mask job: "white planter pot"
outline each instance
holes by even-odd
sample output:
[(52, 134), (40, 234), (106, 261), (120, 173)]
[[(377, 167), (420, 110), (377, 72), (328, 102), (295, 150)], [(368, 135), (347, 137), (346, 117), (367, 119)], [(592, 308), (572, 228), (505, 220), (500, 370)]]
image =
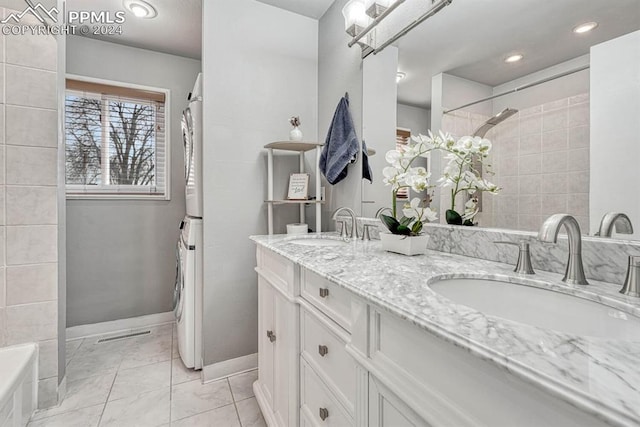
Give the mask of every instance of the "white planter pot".
[(408, 236), (396, 235), (389, 233), (380, 233), (380, 237), (383, 249), (388, 251), (411, 256), (418, 255), (426, 253), (429, 236), (425, 234), (417, 236)]

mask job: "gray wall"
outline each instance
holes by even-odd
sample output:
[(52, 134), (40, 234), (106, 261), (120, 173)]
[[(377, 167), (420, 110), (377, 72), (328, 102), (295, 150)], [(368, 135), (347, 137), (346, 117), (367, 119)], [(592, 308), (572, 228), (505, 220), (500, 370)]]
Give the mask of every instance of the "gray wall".
[(191, 90), (201, 66), (200, 61), (74, 36), (67, 39), (67, 73), (130, 83), (170, 89), (170, 106), (169, 110), (170, 135), (167, 141), (171, 148), (171, 201), (121, 200), (67, 200), (67, 326), (81, 325), (170, 311), (175, 273), (175, 244), (178, 234), (178, 225), (185, 212), (184, 189), (184, 164), (180, 121), (182, 111), (186, 105), (186, 96)]
[[(350, 107), (358, 137), (362, 138), (362, 112), (363, 84), (361, 51), (358, 45), (348, 49), (347, 44), (351, 38), (344, 32), (344, 20), (341, 12), (347, 0), (336, 0), (319, 21), (318, 44), (318, 126), (320, 139), (324, 141), (336, 108), (341, 97), (348, 91), (350, 100)], [(349, 175), (333, 187), (324, 180), (322, 184), (326, 187), (327, 203), (323, 205), (323, 229), (334, 229), (335, 225), (330, 222), (330, 213), (338, 207), (345, 206), (353, 208), (356, 212), (360, 212), (362, 190), (361, 179), (361, 164), (358, 158), (358, 162), (349, 166)]]
[[(263, 146), (269, 142), (288, 139), (290, 127), (287, 120), (292, 116), (300, 116), (305, 139), (312, 141), (317, 138), (318, 78), (318, 21), (252, 0), (207, 0), (203, 5), (203, 51), (204, 97), (204, 176), (204, 364), (208, 365), (253, 354), (257, 352), (257, 278), (255, 272), (255, 245), (247, 238), (252, 234), (266, 234), (266, 153)], [(275, 182), (284, 183), (288, 178), (288, 171), (278, 167)], [(296, 207), (278, 207), (277, 215), (296, 214)], [(295, 162), (296, 156), (286, 156)]]
[[(0, 230), (0, 342), (0, 346), (36, 342), (39, 346), (39, 406), (43, 408), (55, 405), (58, 400), (58, 212), (57, 206), (58, 188), (58, 128), (57, 73), (58, 45), (52, 36), (3, 36), (4, 49), (0, 64), (4, 78), (0, 86), (0, 117), (7, 118), (0, 121)], [(40, 23), (33, 17), (28, 15), (21, 19), (23, 24), (36, 25)], [(20, 3), (14, 7), (22, 11), (26, 4)]]
[(423, 134), (427, 134), (431, 124), (431, 117), (430, 110), (398, 103), (397, 106), (397, 126), (401, 128), (410, 129), (412, 134), (412, 135)]

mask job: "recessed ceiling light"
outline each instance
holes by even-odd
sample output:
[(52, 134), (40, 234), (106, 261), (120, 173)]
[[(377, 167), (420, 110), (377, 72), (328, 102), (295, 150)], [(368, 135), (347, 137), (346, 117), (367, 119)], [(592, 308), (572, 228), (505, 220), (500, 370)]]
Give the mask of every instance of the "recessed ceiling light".
[(594, 29), (598, 26), (598, 22), (586, 22), (588, 23), (581, 24), (573, 28), (573, 32), (577, 34), (582, 34), (590, 31)]
[(519, 61), (523, 59), (523, 55), (521, 54), (514, 54), (507, 57), (506, 57), (504, 61), (507, 63), (514, 63)]
[(125, 7), (137, 17), (149, 19), (157, 16), (157, 12), (153, 6), (147, 2), (143, 0), (124, 0), (123, 3)]
[(406, 77), (406, 73), (398, 71), (396, 77), (396, 83), (398, 83), (403, 79)]

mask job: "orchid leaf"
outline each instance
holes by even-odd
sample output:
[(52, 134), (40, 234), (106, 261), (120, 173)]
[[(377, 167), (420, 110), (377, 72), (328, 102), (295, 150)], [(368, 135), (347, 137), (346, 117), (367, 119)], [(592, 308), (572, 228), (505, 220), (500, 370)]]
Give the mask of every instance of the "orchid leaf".
[(411, 230), (412, 230), (413, 233), (417, 235), (418, 234), (422, 231), (423, 225), (424, 224), (420, 221), (416, 221), (413, 225)]
[(396, 218), (381, 213), (380, 217), (382, 221), (387, 228), (391, 233), (396, 234), (397, 230), (400, 225), (400, 224)]
[(408, 226), (415, 218), (413, 217), (403, 217), (400, 221), (400, 225), (404, 226)]
[(393, 234), (407, 235), (407, 236), (411, 234), (411, 229), (408, 227), (403, 225), (399, 225), (395, 233)]

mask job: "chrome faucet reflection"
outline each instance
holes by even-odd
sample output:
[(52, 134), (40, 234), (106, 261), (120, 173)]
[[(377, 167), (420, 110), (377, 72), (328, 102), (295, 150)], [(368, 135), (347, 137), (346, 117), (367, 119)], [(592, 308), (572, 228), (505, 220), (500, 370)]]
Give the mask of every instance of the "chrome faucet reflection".
[(375, 214), (375, 218), (380, 218), (380, 215), (383, 213), (388, 211), (389, 215), (393, 216), (393, 212), (391, 208), (387, 207), (382, 207), (378, 209)]
[[(335, 210), (332, 216), (332, 220), (336, 221), (341, 224), (340, 233), (341, 238), (353, 238), (355, 233), (356, 238), (359, 237), (356, 224), (356, 217), (355, 212), (351, 209), (347, 207), (341, 207)], [(340, 214), (344, 211), (347, 212), (351, 217), (351, 231), (347, 234), (346, 220), (340, 218)]]
[(582, 242), (581, 241), (581, 233), (579, 225), (576, 219), (572, 216), (568, 214), (555, 214), (546, 219), (540, 229), (538, 235), (538, 239), (543, 242), (556, 243), (560, 229), (564, 225), (566, 229), (568, 237), (569, 255), (565, 275), (562, 281), (571, 285), (589, 285), (584, 273), (581, 251)]
[(632, 224), (630, 218), (626, 214), (617, 212), (608, 212), (603, 217), (600, 223), (599, 230), (596, 235), (602, 237), (612, 237), (614, 226), (617, 233), (624, 234), (632, 234), (634, 233)]

